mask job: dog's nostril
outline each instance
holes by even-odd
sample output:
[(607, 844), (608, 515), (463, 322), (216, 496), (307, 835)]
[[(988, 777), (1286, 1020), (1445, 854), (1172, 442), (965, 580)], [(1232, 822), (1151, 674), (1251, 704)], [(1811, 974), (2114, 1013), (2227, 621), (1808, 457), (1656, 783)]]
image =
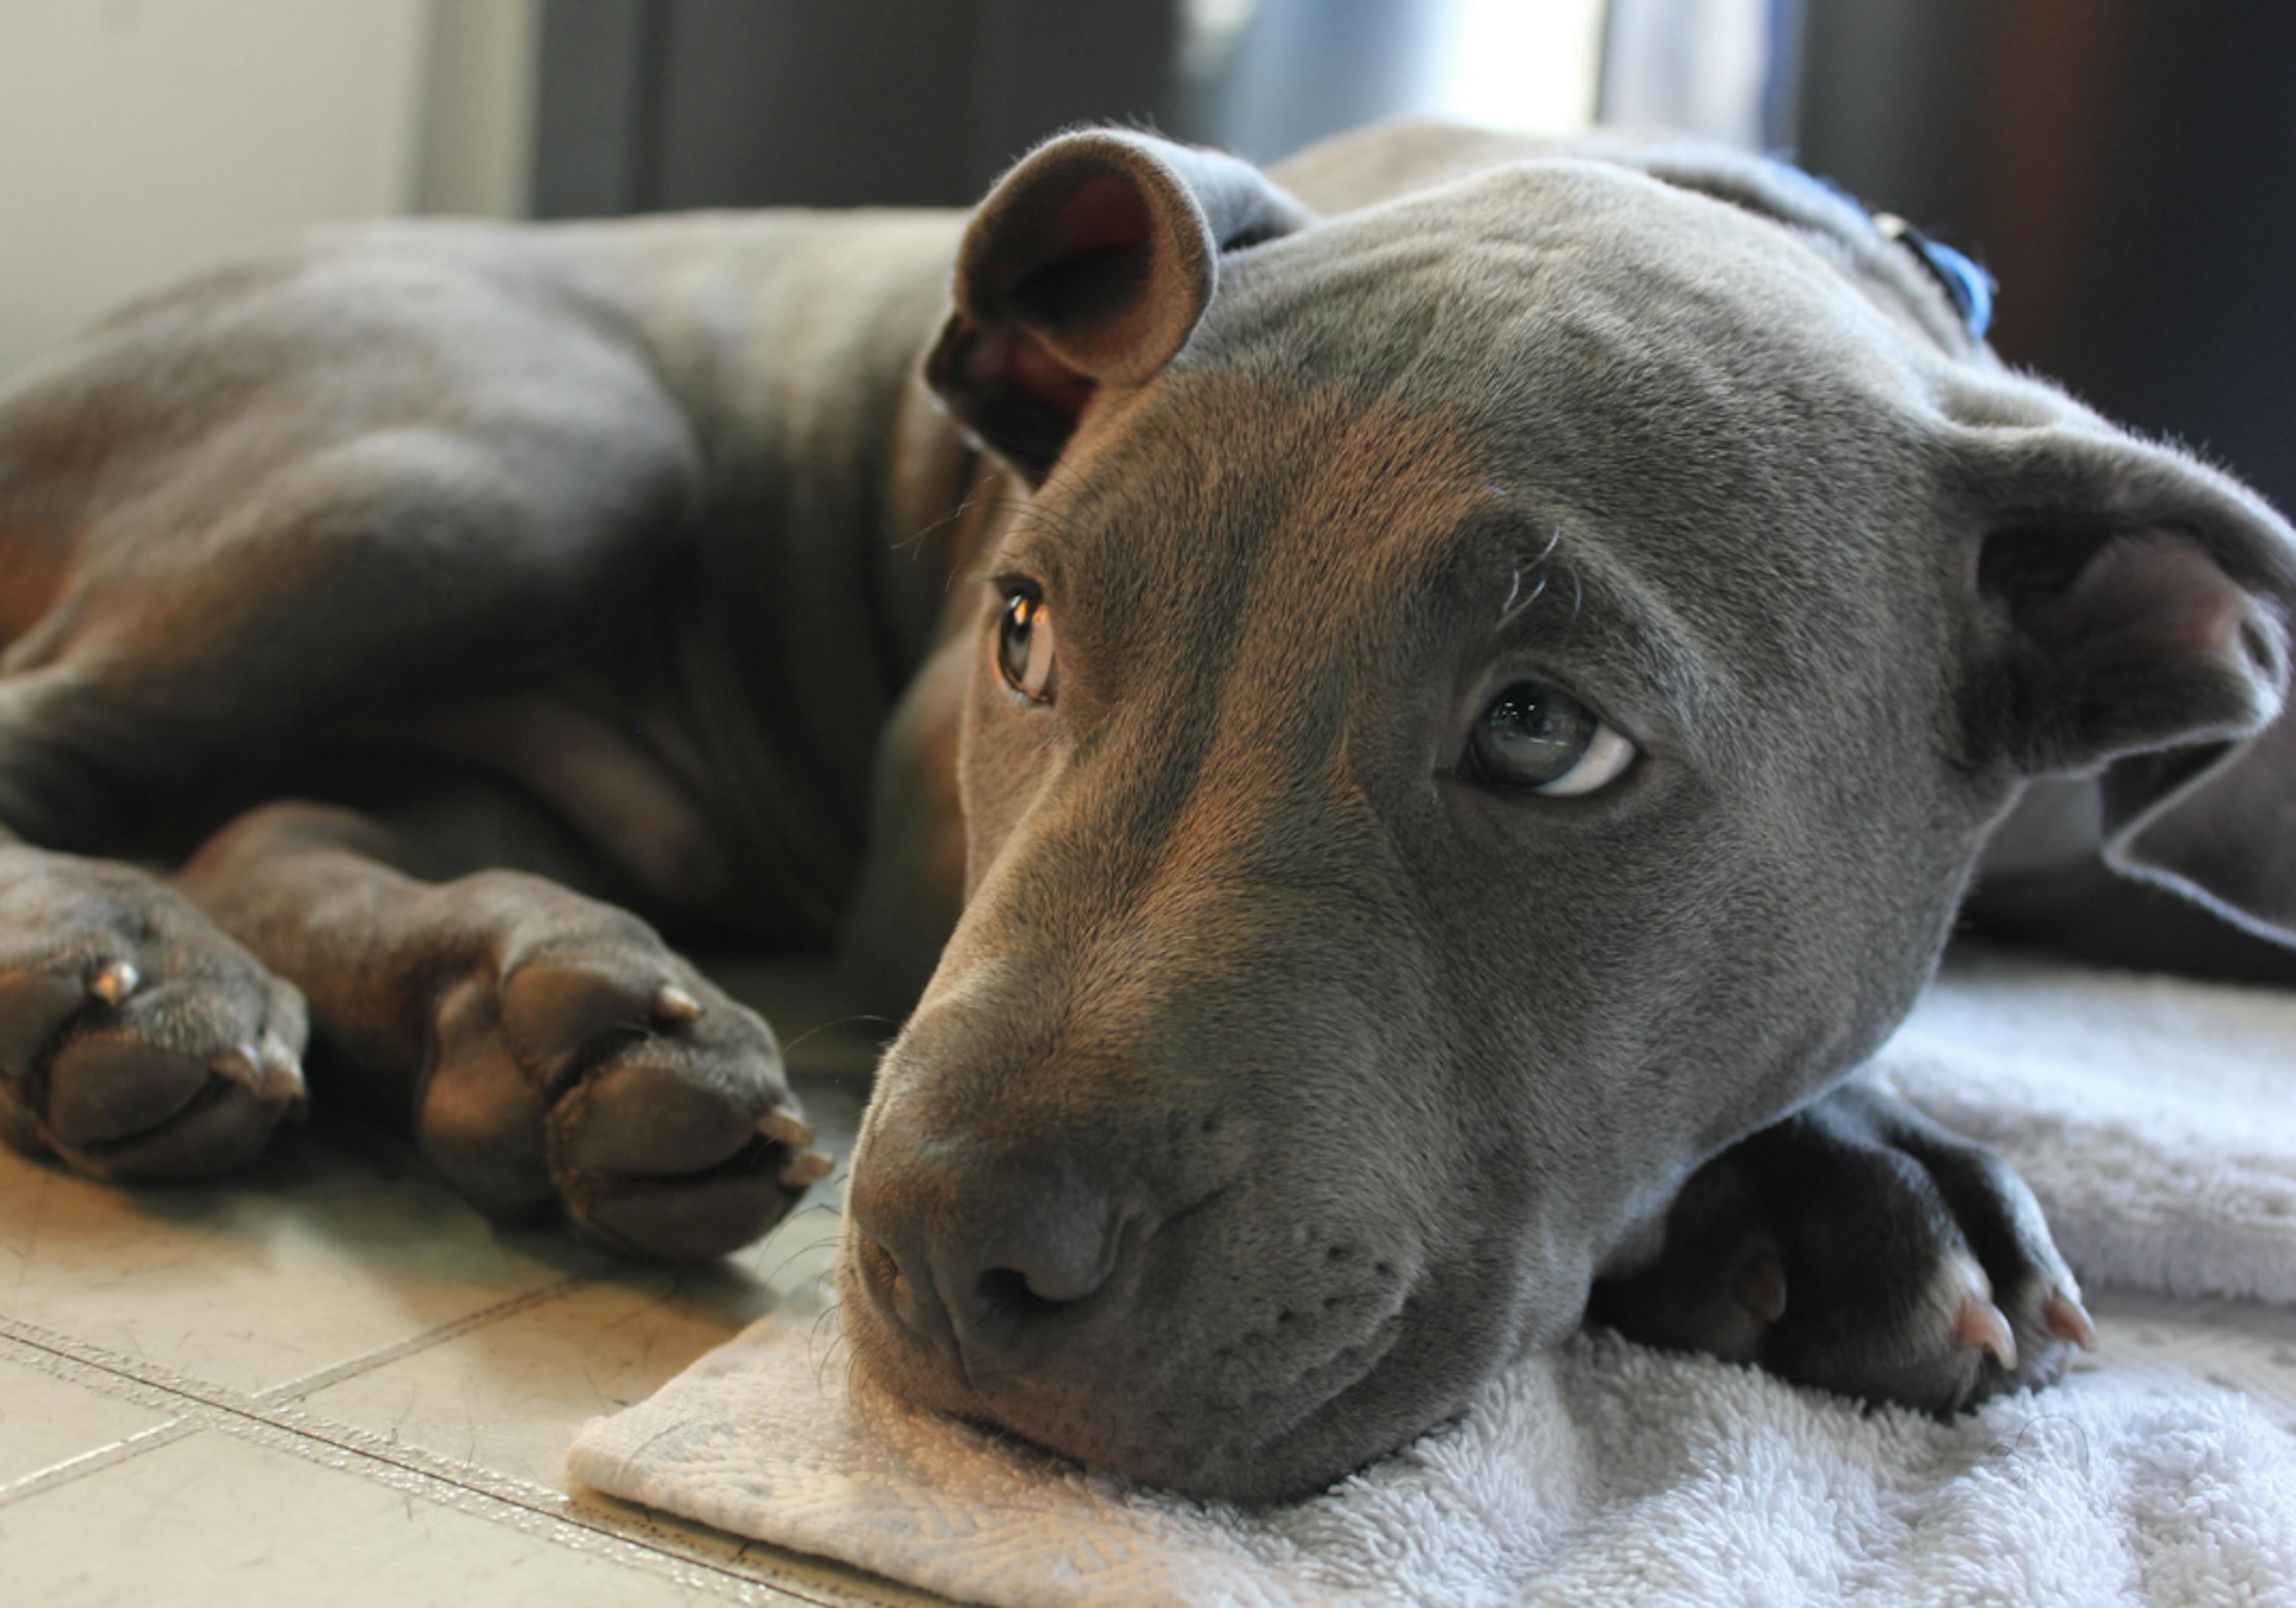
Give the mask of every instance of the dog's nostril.
[(898, 1260), (885, 1245), (873, 1236), (862, 1235), (859, 1240), (858, 1253), (865, 1270), (869, 1276), (890, 1290), (902, 1284), (902, 1276)]
[(890, 1247), (874, 1237), (865, 1235), (859, 1238), (857, 1253), (865, 1277), (878, 1288), (901, 1322), (916, 1330), (925, 1326), (925, 1315), (922, 1310), (907, 1269)]
[(984, 1310), (1004, 1318), (1023, 1320), (1045, 1316), (1069, 1305), (1077, 1298), (1044, 1293), (1034, 1286), (1028, 1274), (1013, 1268), (992, 1268), (980, 1274), (975, 1288)]
[(849, 1197), (855, 1268), (884, 1312), (929, 1341), (958, 1349), (974, 1363), (1053, 1339), (1052, 1316), (1085, 1306), (1103, 1316), (1120, 1304), (1111, 1292), (1127, 1243), (1145, 1236), (1145, 1222), (1078, 1163), (1067, 1158), (985, 1154), (977, 1147), (894, 1106), (878, 1114), (867, 1132)]

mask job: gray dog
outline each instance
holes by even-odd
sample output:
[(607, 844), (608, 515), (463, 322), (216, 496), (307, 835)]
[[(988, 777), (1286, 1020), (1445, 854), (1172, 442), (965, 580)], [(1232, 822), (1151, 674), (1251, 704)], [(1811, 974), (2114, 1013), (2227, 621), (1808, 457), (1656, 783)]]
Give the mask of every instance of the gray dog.
[(1596, 1314), (1638, 1337), (1755, 1360), (1790, 1377), (1940, 1410), (2055, 1374), (2088, 1323), (2029, 1194), (2000, 1164), (1847, 1077), (1895, 1027), (1928, 977), (1982, 850), (2030, 777), (2075, 775), (2004, 843), (2027, 908), (2086, 923), (2079, 890), (2136, 872), (2266, 935), (2296, 915), (2274, 770), (2296, 546), (2276, 517), (2227, 479), (2127, 434), (1989, 356), (1921, 247), (1782, 167), (1704, 150), (1603, 144), (1556, 154), (1457, 130), (1400, 126), (1317, 147), (1276, 175), (1133, 133), (1077, 133), (1031, 153), (974, 214), (754, 215), (545, 228), (395, 225), (330, 238), (138, 304), (0, 400), (0, 1133), (81, 1172), (124, 1180), (206, 1175), (250, 1156), (307, 1092), (393, 1113), (472, 1201), (504, 1217), (554, 1210), (633, 1251), (705, 1257), (750, 1241), (822, 1172), (766, 1029), (627, 913), (788, 947), (844, 939), (865, 972), (923, 992), (882, 1067), (855, 1160), (840, 1281), (857, 1358), (898, 1392), (1078, 1457), (1193, 1490), (1263, 1499), (1310, 1489), (1439, 1420), (1503, 1360)]

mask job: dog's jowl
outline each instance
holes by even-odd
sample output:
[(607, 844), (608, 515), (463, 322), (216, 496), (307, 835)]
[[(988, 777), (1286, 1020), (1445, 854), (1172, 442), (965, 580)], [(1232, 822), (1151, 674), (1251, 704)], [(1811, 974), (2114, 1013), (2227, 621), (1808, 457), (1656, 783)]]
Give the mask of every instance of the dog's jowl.
[(1923, 988), (1985, 852), (2063, 921), (2143, 882), (2268, 958), (2296, 915), (2296, 883), (2260, 824), (2290, 783), (2280, 712), (2296, 544), (2276, 515), (2221, 474), (2121, 431), (1985, 349), (1962, 269), (1788, 169), (1705, 148), (1593, 144), (1561, 151), (1420, 125), (1342, 138), (1268, 175), (1129, 131), (1067, 135), (1025, 158), (973, 215), (773, 213), (565, 226), (393, 226), (331, 235), (139, 304), (0, 397), (0, 1133), (63, 1166), (124, 1181), (207, 1175), (250, 1156), (307, 1098), (381, 1110), (489, 1212), (555, 1212), (636, 1252), (709, 1256), (749, 1241), (822, 1172), (766, 1024), (680, 959), (650, 923), (827, 945), (915, 1008), (885, 1058), (855, 1157), (839, 1283), (857, 1360), (893, 1391), (1100, 1465), (1203, 1492), (1266, 1499), (1311, 1489), (1442, 1419), (1498, 1364), (1595, 1316), (1640, 1338), (1754, 1361), (1799, 1381), (1940, 1411), (2054, 1376), (2088, 1324), (2029, 1193), (2001, 1164), (1852, 1078)]

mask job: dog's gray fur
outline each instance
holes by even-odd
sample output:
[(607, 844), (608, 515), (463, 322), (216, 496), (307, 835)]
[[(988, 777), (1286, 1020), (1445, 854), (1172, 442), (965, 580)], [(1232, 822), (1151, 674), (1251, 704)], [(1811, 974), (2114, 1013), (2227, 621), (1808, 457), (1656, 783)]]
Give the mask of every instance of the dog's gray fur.
[[(1926, 980), (1986, 840), (2032, 775), (2101, 773), (2098, 842), (2267, 929), (2288, 906), (2237, 833), (2186, 832), (2214, 800), (2259, 788), (2247, 740), (2279, 710), (2296, 547), (2274, 515), (2224, 476), (2118, 431), (1974, 342), (1915, 258), (1846, 203), (1765, 162), (1654, 144), (1554, 152), (1409, 126), (1319, 147), (1279, 176), (1130, 133), (1072, 135), (1026, 159), (975, 215), (768, 215), (532, 230), (402, 226), (340, 236), (141, 305), (0, 398), (0, 815), (23, 841), (0, 852), (0, 1129), (100, 1176), (200, 1174), (249, 1154), (299, 1101), (305, 1036), (341, 1092), (398, 1109), (465, 1192), (504, 1214), (552, 1206), (634, 1248), (706, 1255), (754, 1235), (812, 1175), (768, 1031), (607, 899), (790, 943), (845, 931), (870, 972), (930, 983), (884, 1064), (857, 1156), (841, 1277), (856, 1354), (899, 1391), (1090, 1460), (1204, 1491), (1269, 1497), (1324, 1481), (1443, 1416), (1497, 1363), (1575, 1325), (1599, 1274), (1613, 1322), (1857, 1392), (1946, 1407), (2061, 1366), (2073, 1284), (2013, 1177), (1866, 1089), (1825, 1096), (1893, 1028)], [(1615, 785), (1568, 800), (1499, 793), (1461, 765), (1470, 727), (1499, 688), (1531, 674), (1570, 687), (1642, 751)], [(1000, 608), (1021, 590), (1057, 625), (1056, 698), (1018, 698), (998, 673)], [(174, 881), (71, 852), (168, 855), (192, 823)], [(2019, 1345), (1972, 1337), (1989, 1293)]]

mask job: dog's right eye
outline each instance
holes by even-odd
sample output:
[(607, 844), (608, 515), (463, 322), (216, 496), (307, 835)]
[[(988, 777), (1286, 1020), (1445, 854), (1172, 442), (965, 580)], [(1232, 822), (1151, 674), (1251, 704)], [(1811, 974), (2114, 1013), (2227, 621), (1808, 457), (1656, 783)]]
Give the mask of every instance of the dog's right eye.
[(1015, 589), (1007, 595), (999, 627), (999, 667), (1004, 678), (1013, 690), (1034, 703), (1046, 704), (1053, 701), (1055, 644), (1053, 627), (1045, 601), (1032, 591)]
[(1595, 792), (1620, 775), (1636, 756), (1636, 746), (1568, 692), (1549, 683), (1524, 680), (1507, 686), (1486, 707), (1472, 732), (1465, 768), (1476, 780), (1507, 792), (1536, 793), (1552, 797), (1574, 797)]

